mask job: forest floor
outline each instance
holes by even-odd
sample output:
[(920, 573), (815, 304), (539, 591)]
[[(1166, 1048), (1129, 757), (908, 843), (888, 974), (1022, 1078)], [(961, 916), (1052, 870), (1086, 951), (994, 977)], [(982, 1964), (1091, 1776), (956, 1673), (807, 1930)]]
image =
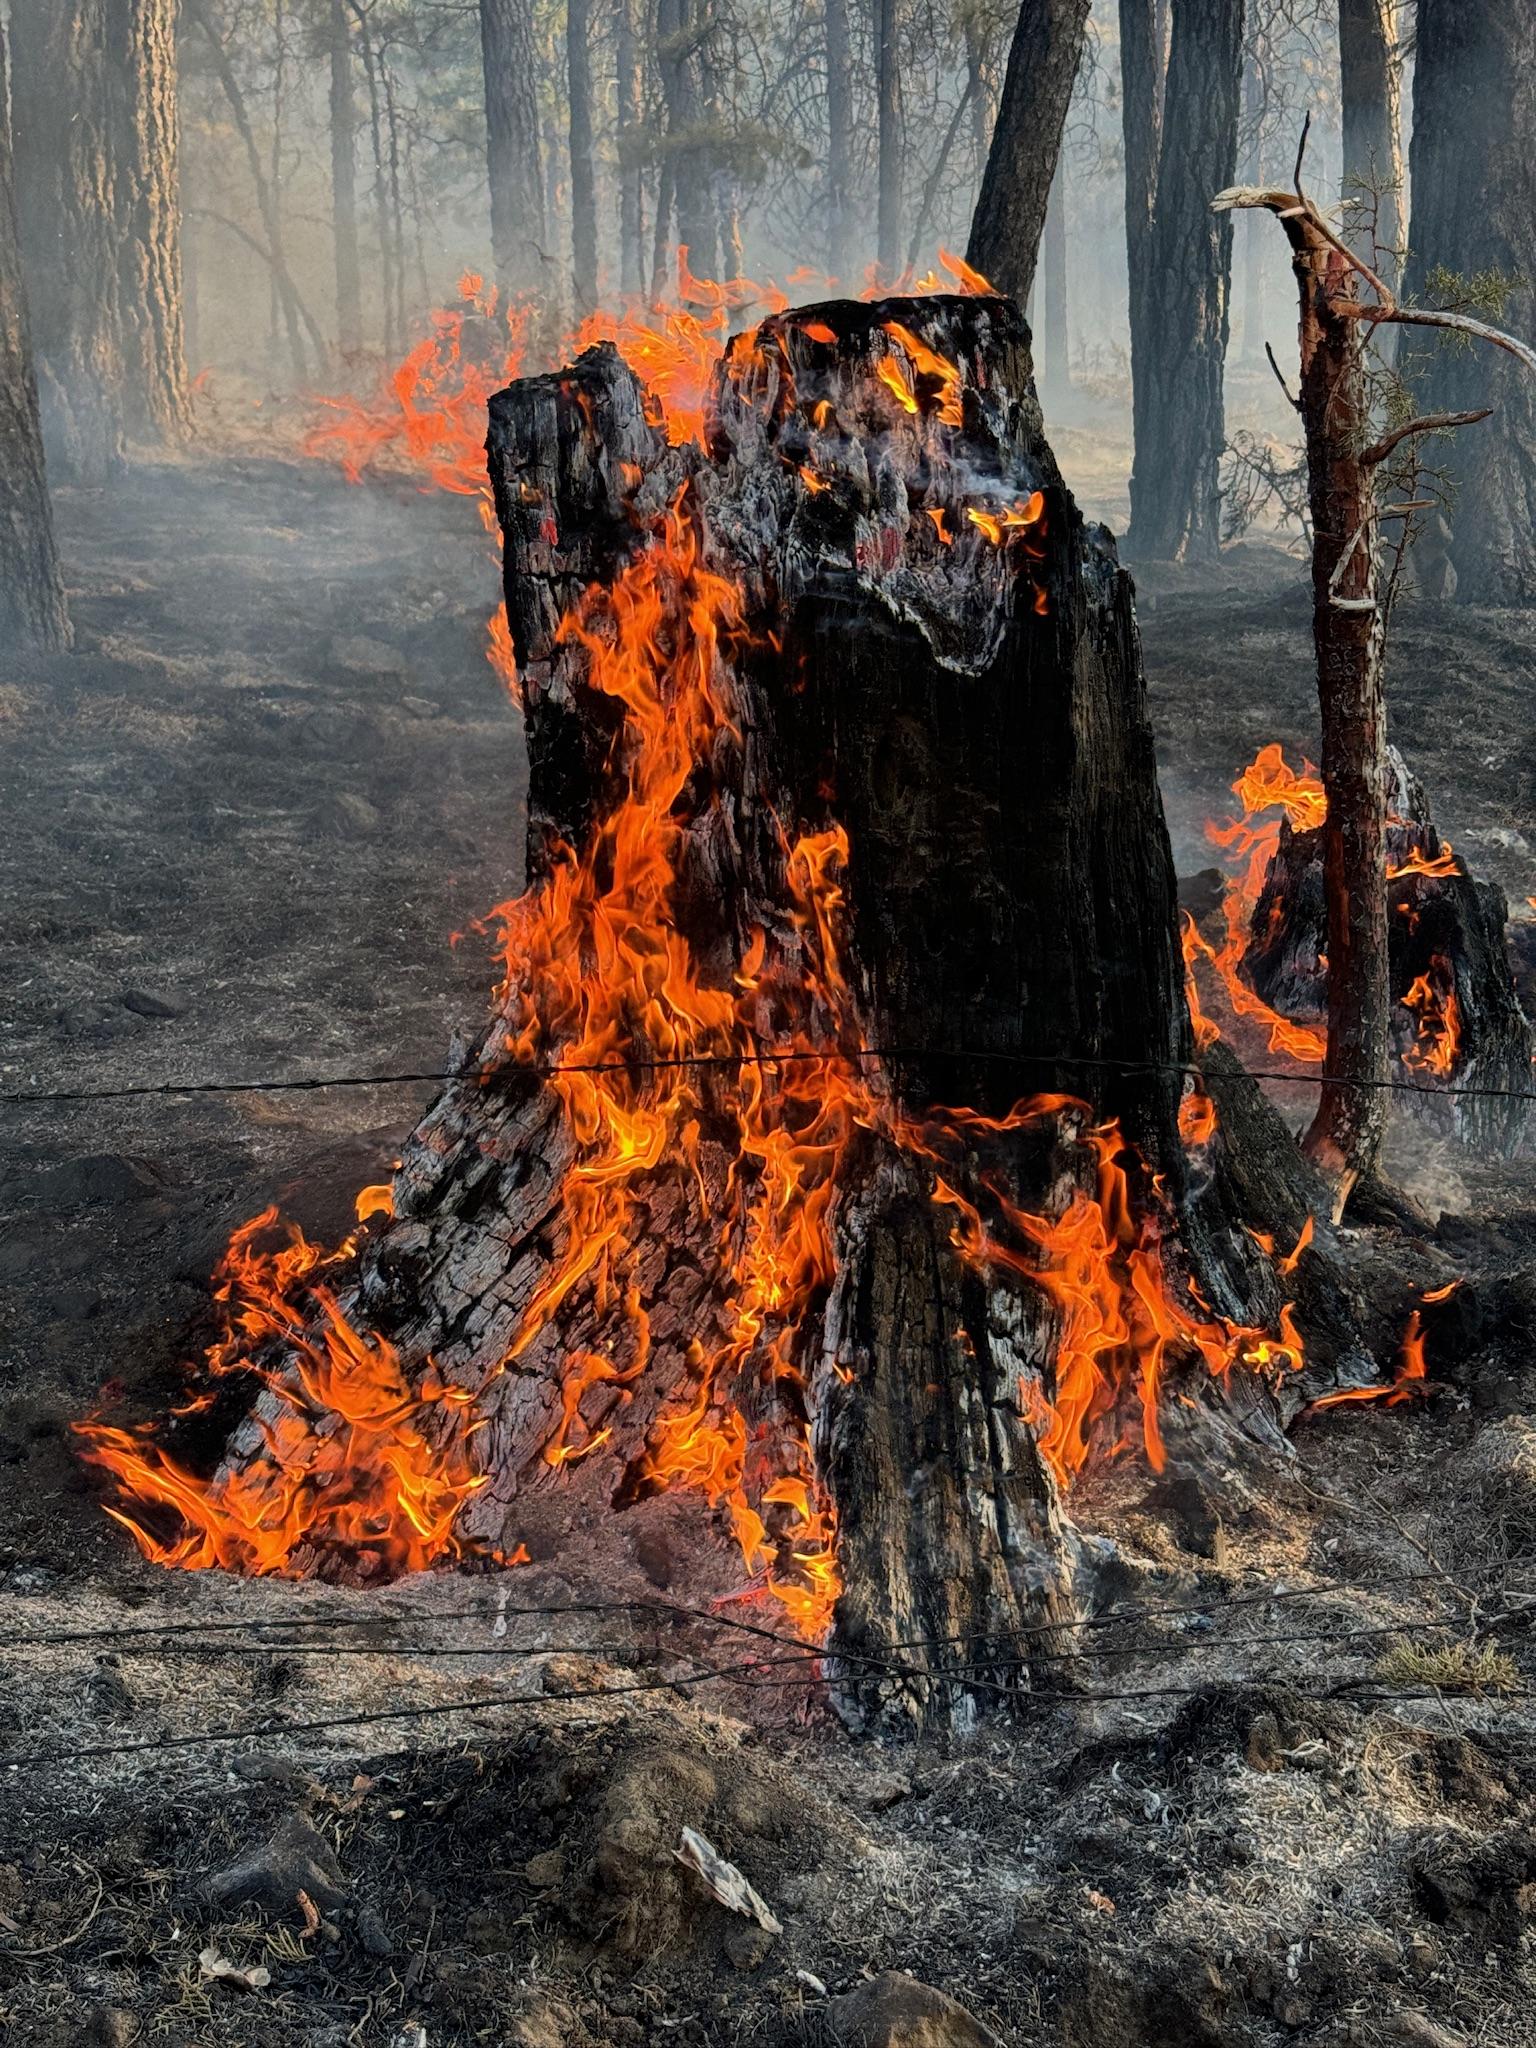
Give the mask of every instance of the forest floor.
[[(851, 2039), (832, 1996), (895, 1968), (953, 1993), (1006, 2041), (1080, 2048), (1536, 2042), (1536, 1297), (1530, 1165), (1483, 1160), (1403, 1117), (1391, 1163), (1439, 1221), (1401, 1242), (1405, 1297), (1464, 1268), (1531, 1310), (1514, 1343), (1470, 1337), (1434, 1400), (1302, 1422), (1262, 1491), (1179, 1487), (1122, 1466), (1080, 1496), (1078, 1513), (1119, 1551), (1119, 1588), (1072, 1673), (1074, 1692), (957, 1743), (850, 1741), (796, 1681), (697, 1681), (710, 1664), (740, 1662), (624, 1519), (513, 1575), (424, 1574), (370, 1601), (331, 1587), (164, 1574), (139, 1560), (71, 1450), (71, 1419), (153, 1414), (176, 1396), (228, 1231), (269, 1202), (334, 1240), (433, 1090), (415, 1086), (0, 1105), (0, 2033), (15, 2042), (399, 2048)], [(525, 771), (516, 714), (481, 656), (495, 576), (469, 507), (395, 486), (350, 489), (323, 468), (248, 454), (142, 468), (108, 494), (58, 494), (79, 651), (65, 661), (10, 659), (1, 682), (0, 1092), (439, 1069), (452, 1032), (478, 1024), (492, 971), (472, 921), (519, 886)], [(1307, 752), (1316, 726), (1302, 567), (1278, 546), (1251, 543), (1206, 572), (1146, 571), (1137, 581), (1166, 801), (1181, 873), (1209, 863), (1200, 827), (1261, 743)], [(1393, 727), (1457, 848), (1517, 902), (1536, 892), (1536, 617), (1414, 605), (1400, 616), (1393, 666)], [(784, 1924), (777, 1938), (710, 1901), (672, 1853), (686, 1824), (742, 1869)], [(258, 1877), (208, 1885), (275, 1838), (313, 1909), (261, 1911)], [(1067, 476), (1110, 467), (1084, 427), (1058, 437)], [(679, 1513), (668, 1541), (723, 1556), (703, 1515)], [(434, 1717), (296, 1728), (406, 1706)]]

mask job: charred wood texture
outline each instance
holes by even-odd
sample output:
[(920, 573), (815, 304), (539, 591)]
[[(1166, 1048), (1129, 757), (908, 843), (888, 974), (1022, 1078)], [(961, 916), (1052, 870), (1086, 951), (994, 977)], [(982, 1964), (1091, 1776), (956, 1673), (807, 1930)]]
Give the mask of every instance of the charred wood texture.
[[(1026, 1691), (1089, 1594), (1090, 1574), (1057, 1492), (1064, 1302), (1038, 1281), (1043, 1253), (1018, 1217), (1158, 1218), (1157, 1258), (1173, 1290), (1245, 1325), (1272, 1325), (1284, 1297), (1315, 1302), (1332, 1358), (1354, 1342), (1348, 1311), (1315, 1250), (1285, 1284), (1244, 1223), (1292, 1247), (1316, 1203), (1311, 1174), (1235, 1064), (1220, 1079), (1235, 1125), (1187, 1153), (1180, 1132), (1191, 1040), (1131, 594), (1106, 532), (1083, 524), (1044, 441), (1023, 320), (1002, 298), (937, 298), (801, 308), (733, 341), (715, 379), (702, 445), (675, 446), (610, 346), (493, 399), (489, 448), (530, 754), (529, 901), (611, 869), (640, 706), (616, 695), (617, 597), (660, 561), (687, 560), (687, 603), (642, 614), (639, 646), (719, 646), (730, 693), (646, 831), (669, 844), (664, 946), (639, 956), (622, 930), (576, 938), (570, 968), (598, 976), (604, 944), (645, 979), (684, 970), (696, 1006), (731, 999), (731, 1042), (823, 1059), (800, 1103), (811, 1119), (832, 1113), (861, 1076), (819, 1256), (793, 1320), (743, 1345), (721, 1220), (768, 1169), (743, 1138), (743, 1095), (790, 1085), (768, 1067), (690, 1066), (688, 1133), (626, 1168), (623, 1206), (600, 1221), (568, 1196), (591, 1140), (576, 1127), (584, 1080), (527, 1065), (530, 1043), (559, 1063), (562, 1036), (528, 1040), (527, 964), (509, 924), (508, 985), (495, 1021), (403, 1149), (391, 1207), (338, 1287), (342, 1310), (432, 1400), (431, 1432), (472, 1411), (478, 1488), (457, 1507), (456, 1536), (471, 1546), (547, 1554), (573, 1516), (665, 1507), (662, 1450), (691, 1412), (731, 1420), (770, 1546), (795, 1575), (793, 1443), (814, 1452), (814, 1481), (835, 1513), (842, 1585), (828, 1645), (836, 1696), (852, 1719), (921, 1714), (960, 1721), (999, 1693)], [(1167, 1368), (1194, 1397), (1224, 1384), (1239, 1398), (1170, 1403), (1170, 1442), (1275, 1424), (1261, 1380), (1209, 1374), (1190, 1351)], [(600, 1040), (644, 1109), (668, 1083), (637, 983)], [(707, 577), (731, 597), (730, 647), (686, 638)], [(799, 849), (847, 836), (835, 896), (805, 894)], [(264, 1456), (279, 1398), (267, 1392), (230, 1447), (230, 1461)], [(817, 927), (833, 920), (855, 1032)], [(619, 1266), (581, 1262), (618, 1215)], [(1083, 1415), (1083, 1438), (1124, 1425), (1102, 1409)]]
[(4, 111), (8, 104), (4, 34), (0, 29), (0, 644), (24, 643), (51, 650), (69, 646), (71, 632), (55, 544), (42, 441), (27, 302), (16, 230), (9, 131)]
[(1032, 287), (1068, 110), (1082, 55), (1090, 0), (1026, 0), (1018, 13), (986, 167), (975, 208), (967, 253), (969, 261), (1001, 290), (1025, 305)]
[[(1473, 1143), (1512, 1151), (1523, 1133), (1528, 1105), (1509, 1092), (1528, 1090), (1533, 1045), (1531, 1029), (1517, 996), (1505, 938), (1508, 905), (1497, 886), (1477, 881), (1446, 852), (1422, 788), (1393, 749), (1388, 752), (1386, 896), (1393, 1067), (1397, 1077), (1426, 1092), (1405, 1098), (1421, 1116)], [(1295, 1021), (1315, 1022), (1325, 1013), (1327, 926), (1321, 829), (1297, 833), (1284, 824), (1279, 847), (1253, 913), (1253, 935), (1243, 962), (1245, 977), (1267, 1003)], [(1504, 1099), (1471, 1091), (1506, 1091)]]
[(1131, 30), (1122, 55), (1126, 123), (1127, 233), (1130, 241), (1134, 450), (1128, 551), (1152, 560), (1213, 558), (1220, 544), (1219, 464), (1225, 441), (1223, 374), (1228, 333), (1232, 237), (1230, 217), (1211, 213), (1210, 198), (1231, 183), (1236, 164), (1244, 16), (1243, 0), (1173, 0), (1171, 42), (1160, 116), (1155, 110), (1161, 67), (1155, 8), (1129, 0), (1121, 8), (1122, 31)]
[[(1536, 158), (1529, 139), (1536, 128), (1536, 10), (1495, 0), (1420, 0), (1417, 18), (1411, 167), (1413, 215), (1404, 293), (1421, 304), (1453, 303), (1460, 294), (1452, 282), (1430, 288), (1437, 269), (1465, 282), (1495, 273), (1509, 288), (1498, 323), (1513, 335), (1536, 333)], [(1536, 604), (1536, 383), (1525, 366), (1501, 351), (1469, 350), (1457, 336), (1413, 333), (1399, 342), (1400, 368), (1413, 387), (1417, 409), (1424, 413), (1494, 407), (1493, 417), (1458, 440), (1452, 460), (1460, 487), (1450, 516), (1457, 597), (1477, 604)]]

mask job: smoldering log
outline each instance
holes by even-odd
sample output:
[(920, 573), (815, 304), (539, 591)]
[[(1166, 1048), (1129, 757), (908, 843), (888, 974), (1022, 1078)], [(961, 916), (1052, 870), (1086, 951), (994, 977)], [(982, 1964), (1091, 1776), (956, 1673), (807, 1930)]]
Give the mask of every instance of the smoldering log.
[[(1394, 1072), (1415, 1091), (1401, 1096), (1418, 1115), (1472, 1144), (1513, 1151), (1526, 1128), (1533, 1042), (1532, 1027), (1520, 1003), (1506, 937), (1508, 906), (1500, 888), (1474, 878), (1442, 840), (1422, 785), (1395, 749), (1389, 751), (1387, 888)], [(1252, 915), (1252, 935), (1241, 966), (1245, 977), (1266, 1003), (1296, 1022), (1319, 1023), (1325, 1011), (1325, 913), (1321, 835), (1317, 830), (1294, 832), (1287, 822)]]

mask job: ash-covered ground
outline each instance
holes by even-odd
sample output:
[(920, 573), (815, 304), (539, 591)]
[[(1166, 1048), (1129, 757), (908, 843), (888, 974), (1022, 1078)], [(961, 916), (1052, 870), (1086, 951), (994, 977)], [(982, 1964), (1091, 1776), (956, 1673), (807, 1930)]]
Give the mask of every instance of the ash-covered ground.
[[(317, 1236), (338, 1236), (432, 1090), (423, 1086), (5, 1106), (0, 1163), (0, 2033), (20, 2043), (363, 2045), (877, 2041), (875, 1975), (903, 1969), (958, 1999), (1003, 2040), (1086, 2048), (1536, 2041), (1536, 1216), (1527, 1163), (1478, 1158), (1402, 1114), (1390, 1163), (1421, 1204), (1373, 1244), (1399, 1263), (1405, 1293), (1467, 1276), (1423, 1405), (1338, 1411), (1294, 1428), (1291, 1454), (1223, 1477), (1117, 1469), (1082, 1492), (1076, 1512), (1119, 1555), (1105, 1605), (1052, 1695), (961, 1742), (851, 1741), (825, 1713), (792, 1646), (743, 1632), (763, 1611), (699, 1606), (732, 1579), (722, 1535), (686, 1502), (571, 1525), (561, 1548), (510, 1574), (431, 1573), (381, 1593), (161, 1573), (140, 1561), (72, 1454), (68, 1422), (89, 1411), (120, 1421), (164, 1407), (199, 1340), (208, 1271), (231, 1227), (275, 1199)], [(9, 660), (0, 688), (4, 1091), (438, 1069), (454, 1027), (475, 1024), (492, 974), (472, 921), (519, 885), (525, 778), (516, 717), (480, 652), (496, 579), (470, 508), (394, 485), (352, 490), (320, 468), (246, 457), (145, 468), (107, 495), (58, 495), (80, 647), (68, 661)], [(1140, 608), (1171, 828), (1182, 871), (1208, 864), (1200, 825), (1262, 742), (1303, 753), (1316, 726), (1304, 575), (1277, 547), (1250, 544), (1211, 571), (1142, 573)], [(1535, 619), (1416, 604), (1396, 622), (1393, 728), (1452, 842), (1518, 903), (1536, 891)], [(741, 1869), (783, 1926), (778, 1936), (713, 1901), (675, 1853), (686, 1825)], [(1069, 427), (1058, 449), (1069, 478), (1095, 451)], [(928, 2044), (978, 2040), (945, 2011)]]

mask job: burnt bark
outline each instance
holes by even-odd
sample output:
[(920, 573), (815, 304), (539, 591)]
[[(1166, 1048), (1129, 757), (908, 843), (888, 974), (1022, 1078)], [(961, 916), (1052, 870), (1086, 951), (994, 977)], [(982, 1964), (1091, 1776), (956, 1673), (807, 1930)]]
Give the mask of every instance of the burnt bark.
[(538, 286), (547, 270), (545, 189), (539, 135), (532, 0), (479, 0), (486, 119), (492, 253), (497, 281), (504, 293), (525, 292)]
[[(1420, 303), (1447, 303), (1457, 290), (1431, 291), (1430, 277), (1439, 268), (1464, 281), (1495, 272), (1511, 285), (1499, 323), (1517, 336), (1536, 333), (1536, 160), (1529, 142), (1536, 125), (1536, 12), (1491, 0), (1420, 0), (1417, 20), (1411, 165), (1413, 213), (1404, 293)], [(1460, 489), (1450, 513), (1457, 598), (1474, 603), (1536, 604), (1536, 385), (1527, 368), (1502, 353), (1469, 350), (1454, 336), (1430, 337), (1415, 332), (1401, 338), (1399, 363), (1423, 412), (1494, 406), (1494, 418), (1458, 442), (1452, 461)]]
[(330, 0), (329, 101), (332, 204), (338, 345), (343, 355), (352, 355), (362, 347), (361, 283), (355, 177), (355, 141), (358, 122), (349, 18), (345, 0)]
[[(1225, 444), (1223, 377), (1228, 334), (1232, 235), (1230, 216), (1211, 212), (1210, 197), (1231, 184), (1236, 164), (1244, 10), (1242, 0), (1175, 0), (1146, 249), (1132, 257), (1132, 354), (1134, 441), (1128, 550), (1151, 560), (1214, 559), (1220, 544), (1219, 464)], [(1136, 191), (1132, 195), (1132, 148), (1127, 135), (1128, 237), (1138, 237), (1140, 209), (1148, 203), (1146, 109), (1148, 76), (1155, 77), (1155, 42), (1148, 48), (1144, 7), (1135, 9)], [(1145, 315), (1138, 336), (1134, 307), (1139, 302)]]
[(56, 552), (38, 404), (25, 285), (22, 278), (14, 202), (9, 127), (6, 116), (9, 100), (4, 32), (0, 28), (0, 645), (10, 648), (18, 643), (54, 652), (71, 644), (71, 629)]
[(971, 229), (966, 258), (998, 288), (1024, 304), (1030, 296), (1069, 104), (1079, 68), (1090, 7), (1089, 0), (1024, 0), (1018, 15), (989, 151)]

